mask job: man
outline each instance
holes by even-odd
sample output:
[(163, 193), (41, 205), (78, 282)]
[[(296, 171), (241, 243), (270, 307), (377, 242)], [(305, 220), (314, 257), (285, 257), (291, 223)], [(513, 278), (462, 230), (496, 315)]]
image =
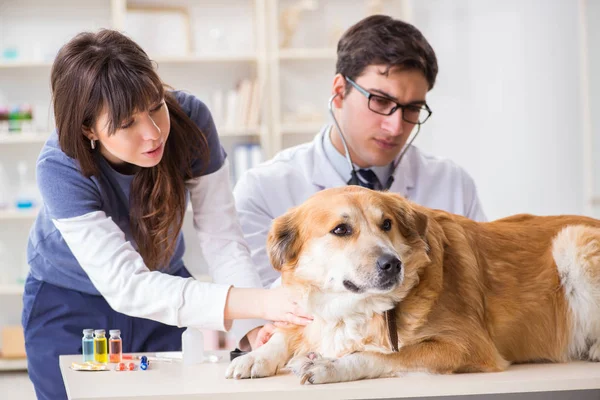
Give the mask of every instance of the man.
[[(273, 219), (281, 215), (291, 207), (299, 205), (313, 194), (324, 189), (349, 184), (357, 184), (379, 190), (388, 190), (398, 193), (419, 204), (463, 215), (478, 221), (485, 220), (473, 180), (465, 171), (451, 161), (429, 156), (407, 142), (412, 131), (419, 128), (432, 114), (426, 103), (426, 93), (433, 88), (438, 70), (435, 53), (425, 38), (414, 26), (387, 16), (375, 15), (364, 19), (348, 29), (338, 43), (336, 71), (332, 87), (334, 124), (325, 127), (312, 142), (284, 150), (269, 161), (247, 172), (241, 177), (234, 190), (239, 218), (255, 264), (259, 271), (263, 285), (271, 285), (280, 274), (271, 267), (265, 247), (267, 235)], [(344, 137), (353, 168), (349, 162), (344, 144)]]

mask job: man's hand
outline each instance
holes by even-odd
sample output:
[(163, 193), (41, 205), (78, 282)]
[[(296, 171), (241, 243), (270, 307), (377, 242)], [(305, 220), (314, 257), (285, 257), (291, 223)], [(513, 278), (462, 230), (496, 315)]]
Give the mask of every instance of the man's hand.
[(277, 327), (289, 326), (289, 324), (285, 322), (274, 322), (273, 324), (269, 323), (263, 326), (257, 327), (252, 330), (246, 335), (249, 342), (252, 350), (255, 350), (268, 342), (271, 337), (275, 331)]
[(267, 343), (275, 331), (277, 327), (273, 324), (269, 323), (262, 327), (258, 333), (253, 345), (253, 349), (259, 348), (261, 346)]
[[(258, 334), (264, 326), (258, 326), (247, 333), (245, 338), (241, 341), (240, 345), (240, 349), (244, 351), (249, 351), (254, 350), (257, 348), (254, 344), (256, 340)], [(243, 346), (244, 348), (241, 347)]]

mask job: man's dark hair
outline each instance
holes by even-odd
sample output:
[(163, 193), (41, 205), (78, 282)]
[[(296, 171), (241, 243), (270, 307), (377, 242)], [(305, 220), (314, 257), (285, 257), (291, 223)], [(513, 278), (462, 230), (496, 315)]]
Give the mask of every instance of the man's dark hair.
[[(361, 75), (369, 65), (387, 65), (386, 74), (394, 67), (421, 70), (429, 83), (429, 91), (433, 88), (438, 71), (437, 59), (432, 48), (420, 31), (411, 24), (383, 15), (372, 15), (360, 21), (349, 28), (338, 42), (336, 72), (353, 79)], [(346, 82), (346, 93), (352, 87)]]

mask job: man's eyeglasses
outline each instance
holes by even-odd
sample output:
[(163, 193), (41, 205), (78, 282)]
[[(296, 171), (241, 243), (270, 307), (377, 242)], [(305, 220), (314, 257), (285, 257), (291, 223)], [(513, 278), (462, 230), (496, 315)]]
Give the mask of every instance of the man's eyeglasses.
[(405, 122), (419, 125), (425, 123), (427, 119), (431, 116), (432, 112), (427, 104), (417, 105), (410, 104), (406, 105), (403, 105), (387, 97), (373, 94), (368, 91), (357, 84), (349, 78), (345, 77), (346, 80), (368, 99), (368, 108), (372, 111), (378, 114), (388, 116), (392, 114), (400, 108), (402, 111), (402, 117)]

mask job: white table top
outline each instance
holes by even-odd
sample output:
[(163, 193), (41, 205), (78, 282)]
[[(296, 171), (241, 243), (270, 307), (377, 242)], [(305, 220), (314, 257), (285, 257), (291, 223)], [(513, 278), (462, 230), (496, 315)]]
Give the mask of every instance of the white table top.
[(81, 362), (81, 355), (60, 356), (60, 367), (69, 398), (73, 400), (96, 399), (134, 399), (150, 396), (154, 399), (223, 399), (243, 399), (252, 398), (284, 400), (325, 398), (329, 399), (390, 398), (532, 392), (561, 391), (600, 389), (600, 363), (579, 362), (564, 364), (533, 364), (512, 366), (505, 372), (450, 375), (431, 375), (423, 373), (410, 373), (399, 377), (322, 385), (300, 385), (298, 377), (288, 373), (269, 378), (240, 380), (229, 380), (224, 377), (230, 353), (223, 351), (209, 353), (221, 356), (220, 363), (185, 366), (179, 360), (169, 363), (156, 361), (150, 363), (150, 369), (120, 372), (114, 371), (114, 364), (109, 364), (111, 371), (95, 372), (70, 370), (71, 362)]

